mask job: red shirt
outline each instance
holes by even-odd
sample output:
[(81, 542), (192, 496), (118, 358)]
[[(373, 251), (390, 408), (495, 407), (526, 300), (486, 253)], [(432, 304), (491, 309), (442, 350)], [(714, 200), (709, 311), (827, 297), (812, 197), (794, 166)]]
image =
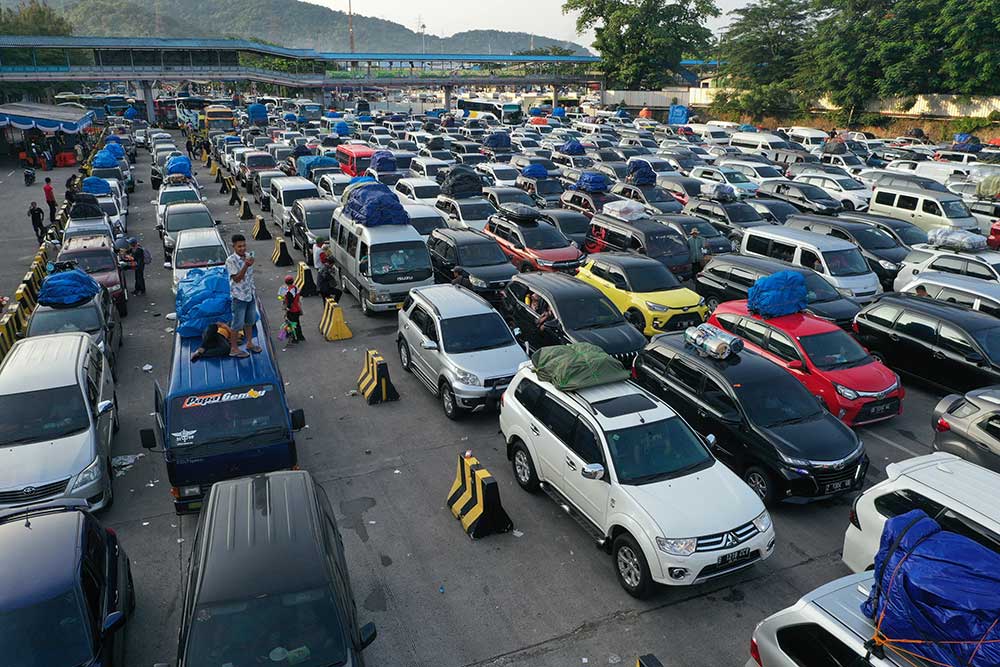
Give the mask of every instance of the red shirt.
[(55, 202), (54, 190), (51, 184), (45, 184), (43, 188), (46, 202)]

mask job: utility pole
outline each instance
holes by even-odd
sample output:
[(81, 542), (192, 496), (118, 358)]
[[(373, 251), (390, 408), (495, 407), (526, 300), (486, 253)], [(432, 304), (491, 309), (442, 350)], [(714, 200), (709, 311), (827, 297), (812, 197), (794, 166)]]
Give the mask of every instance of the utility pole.
[(426, 26), (420, 14), (417, 18), (418, 30), (421, 36), (422, 46), (422, 54), (426, 54)]
[(348, 4), (349, 12), (348, 10), (349, 26), (349, 34), (350, 52), (353, 53), (355, 52), (355, 45), (353, 25), (353, 17), (352, 4), (351, 0), (348, 0)]

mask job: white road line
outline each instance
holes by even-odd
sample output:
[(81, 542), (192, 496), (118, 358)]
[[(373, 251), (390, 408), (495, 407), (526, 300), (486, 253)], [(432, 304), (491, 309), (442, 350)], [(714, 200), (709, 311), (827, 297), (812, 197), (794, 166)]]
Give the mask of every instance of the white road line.
[(873, 431), (867, 430), (862, 431), (866, 436), (870, 436), (875, 438), (914, 457), (923, 455), (893, 441)]

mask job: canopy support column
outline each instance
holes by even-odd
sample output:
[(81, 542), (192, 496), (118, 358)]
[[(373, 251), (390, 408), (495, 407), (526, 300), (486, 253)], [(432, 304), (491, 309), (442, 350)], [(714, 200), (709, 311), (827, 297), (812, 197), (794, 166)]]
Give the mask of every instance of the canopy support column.
[(149, 81), (142, 81), (141, 84), (143, 100), (145, 101), (146, 113), (146, 119), (150, 126), (156, 126), (156, 121), (155, 108), (152, 89), (152, 83)]

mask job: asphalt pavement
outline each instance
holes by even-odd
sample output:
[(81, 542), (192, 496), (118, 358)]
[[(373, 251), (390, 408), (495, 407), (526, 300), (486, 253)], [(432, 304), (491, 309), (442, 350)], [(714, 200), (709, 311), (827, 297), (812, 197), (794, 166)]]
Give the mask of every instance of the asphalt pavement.
[[(632, 664), (638, 654), (653, 653), (668, 667), (742, 666), (747, 659), (751, 632), (758, 620), (795, 602), (801, 594), (849, 572), (839, 559), (850, 506), (849, 497), (773, 509), (777, 545), (773, 558), (736, 575), (695, 587), (663, 587), (645, 602), (632, 599), (618, 586), (610, 557), (596, 548), (586, 533), (545, 496), (524, 493), (513, 480), (495, 412), (449, 422), (437, 401), (417, 379), (402, 372), (395, 349), (396, 315), (364, 317), (352, 297), (344, 296), (344, 312), (354, 338), (325, 343), (316, 329), (322, 307), (319, 297), (303, 299), (305, 344), (278, 353), (291, 408), (304, 408), (308, 425), (297, 437), (299, 461), (326, 489), (339, 520), (360, 621), (376, 623), (379, 637), (365, 653), (367, 665), (444, 667), (482, 665), (546, 666)], [(139, 237), (155, 259), (146, 271), (147, 295), (131, 298), (119, 364), (120, 431), (115, 442), (115, 456), (140, 455), (116, 480), (116, 503), (99, 517), (117, 532), (131, 560), (137, 592), (137, 612), (128, 627), (128, 666), (175, 661), (181, 599), (197, 516), (175, 516), (162, 457), (142, 450), (137, 432), (152, 425), (154, 381), (167, 385), (173, 324), (166, 316), (174, 310), (169, 271), (160, 264), (162, 253), (150, 204), (149, 155), (140, 149), (137, 190), (131, 197), (129, 235)], [(444, 505), (461, 451), (471, 450), (498, 481), (504, 506), (514, 522), (515, 532), (471, 541)], [(882, 480), (888, 463), (931, 452), (930, 415), (939, 395), (908, 383), (903, 416), (860, 431), (872, 461), (867, 484)], [(0, 173), (0, 204), (5, 210), (0, 248), (0, 292), (11, 296), (37, 248), (26, 213), (29, 200), (42, 202), (41, 181), (26, 189), (18, 171)], [(382, 351), (401, 397), (398, 402), (369, 407), (354, 391), (366, 348)], [(248, 241), (257, 255), (257, 286), (275, 333), (281, 317), (277, 291), (287, 270), (270, 264), (272, 242)], [(224, 238), (238, 231), (249, 236), (253, 222), (243, 222), (203, 166), (198, 174)], [(69, 171), (51, 172), (59, 195)], [(697, 512), (698, 497), (676, 511)], [(275, 568), (294, 568), (296, 563), (274, 563)]]

